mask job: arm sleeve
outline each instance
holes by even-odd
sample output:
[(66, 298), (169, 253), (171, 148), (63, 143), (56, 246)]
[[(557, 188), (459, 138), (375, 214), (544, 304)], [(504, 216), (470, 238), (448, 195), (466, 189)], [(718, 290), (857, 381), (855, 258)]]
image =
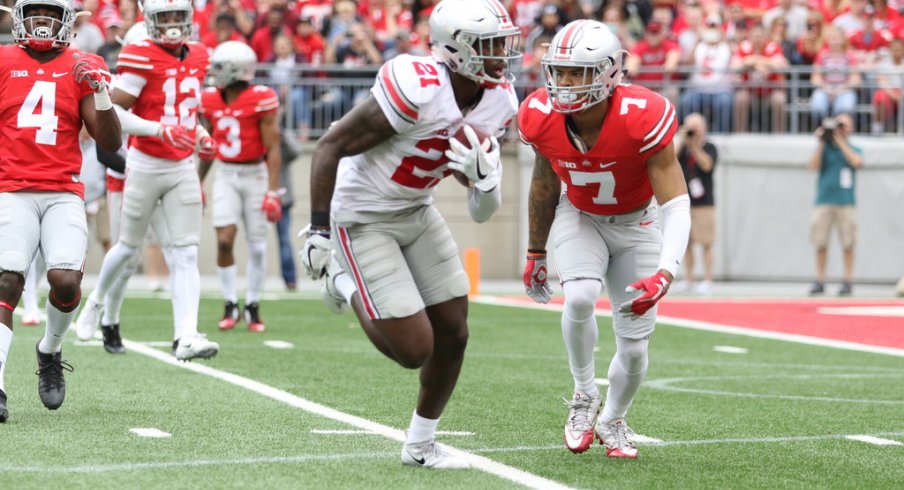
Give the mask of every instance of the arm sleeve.
[[(468, 203), (469, 213), (473, 221), (477, 223), (483, 223), (490, 219), (495, 212), (499, 209), (502, 200), (500, 186), (501, 188), (501, 180), (499, 184), (492, 191), (485, 193), (473, 186), (469, 187), (468, 192)], [(502, 171), (500, 166), (499, 172)]]
[(662, 217), (662, 247), (659, 268), (669, 271), (674, 278), (683, 258), (688, 244), (691, 223), (690, 212), (690, 200), (688, 194), (683, 194), (659, 206)]
[(157, 136), (161, 128), (161, 123), (147, 120), (140, 117), (116, 104), (114, 104), (114, 108), (120, 121), (122, 131), (131, 135), (140, 136)]
[(100, 145), (96, 145), (96, 154), (99, 162), (106, 167), (116, 172), (121, 173), (125, 172), (126, 163), (124, 157), (117, 151), (106, 151), (101, 148)]

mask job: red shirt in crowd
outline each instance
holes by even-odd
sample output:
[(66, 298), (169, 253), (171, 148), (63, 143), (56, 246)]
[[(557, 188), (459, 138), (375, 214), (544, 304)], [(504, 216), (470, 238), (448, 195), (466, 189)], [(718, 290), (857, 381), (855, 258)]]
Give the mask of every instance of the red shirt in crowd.
[[(739, 45), (734, 56), (742, 60), (749, 57), (757, 55), (775, 61), (785, 59), (781, 45), (775, 42), (768, 42), (763, 45), (761, 49), (757, 50), (752, 42), (748, 41), (743, 41)], [(751, 92), (759, 94), (767, 93), (778, 88), (778, 83), (771, 83), (767, 84), (764, 82), (780, 82), (783, 78), (782, 74), (772, 72), (764, 80), (761, 73), (754, 71), (744, 71), (741, 75), (742, 80), (747, 84), (753, 85)]]
[[(674, 41), (667, 39), (663, 41), (657, 46), (651, 46), (644, 38), (637, 43), (632, 51), (634, 55), (640, 57), (642, 69), (653, 67), (662, 67), (666, 60), (667, 54), (672, 51), (680, 51), (679, 45)], [(648, 71), (639, 73), (632, 78), (636, 81), (663, 81), (667, 75), (661, 71), (653, 72)], [(670, 74), (669, 79), (673, 79)]]

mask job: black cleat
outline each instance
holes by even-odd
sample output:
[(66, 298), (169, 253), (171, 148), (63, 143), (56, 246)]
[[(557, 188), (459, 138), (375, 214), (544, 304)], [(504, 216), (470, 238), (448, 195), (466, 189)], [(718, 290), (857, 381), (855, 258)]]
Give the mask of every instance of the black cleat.
[(260, 316), (259, 307), (259, 303), (255, 302), (246, 305), (244, 311), (244, 316), (247, 327), (249, 331), (258, 333), (265, 331), (265, 326)]
[(108, 353), (115, 354), (123, 354), (127, 352), (123, 344), (119, 331), (120, 326), (119, 324), (109, 325), (110, 326), (101, 325), (101, 329), (103, 337), (103, 344), (104, 348)]
[(224, 305), (224, 313), (222, 319), (219, 321), (218, 326), (221, 331), (232, 330), (237, 324), (241, 318), (240, 312), (238, 304), (228, 301)]
[(74, 368), (66, 362), (61, 360), (61, 352), (50, 354), (41, 353), (36, 344), (36, 350), (38, 362), (38, 368), (35, 374), (39, 376), (38, 392), (44, 406), (51, 410), (57, 410), (62, 404), (65, 397), (65, 382), (63, 372), (64, 370), (72, 372)]
[(7, 403), (7, 397), (4, 391), (0, 389), (0, 423), (5, 423), (8, 418), (9, 414), (6, 403)]

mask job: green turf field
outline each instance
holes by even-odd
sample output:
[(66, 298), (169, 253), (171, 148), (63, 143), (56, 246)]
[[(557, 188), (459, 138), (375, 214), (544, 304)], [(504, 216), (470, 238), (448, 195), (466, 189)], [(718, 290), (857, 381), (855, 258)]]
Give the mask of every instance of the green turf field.
[[(904, 358), (660, 326), (652, 342), (650, 371), (628, 419), (638, 434), (658, 440), (639, 445), (641, 458), (632, 462), (604, 460), (600, 445), (578, 456), (563, 449), (562, 428), (572, 387), (556, 312), (471, 304), (471, 339), (460, 383), (440, 425), (441, 442), (479, 457), (477, 470), (442, 472), (400, 466), (400, 437), (410, 418), (417, 390), (417, 373), (397, 367), (371, 347), (351, 315), (333, 316), (317, 301), (288, 300), (263, 302), (261, 309), (269, 329), (263, 334), (250, 334), (242, 325), (233, 332), (216, 332), (221, 302), (201, 301), (202, 330), (221, 344), (221, 354), (210, 362), (194, 362), (188, 370), (170, 360), (171, 322), (169, 300), (129, 298), (123, 308), (122, 329), (131, 349), (125, 356), (110, 356), (98, 345), (75, 345), (72, 331), (62, 353), (76, 370), (67, 374), (67, 399), (60, 411), (46, 411), (37, 397), (34, 346), (44, 328), (17, 327), (5, 376), (11, 419), (0, 427), (0, 488), (317, 488), (459, 488), (468, 489), (533, 487), (618, 488), (901, 488), (904, 483), (904, 444), (904, 411)], [(602, 317), (597, 373), (604, 377), (614, 347), (608, 319)], [(155, 428), (172, 437), (150, 438), (129, 433), (132, 428)], [(858, 435), (874, 436), (886, 446), (845, 438)], [(715, 352), (714, 345), (744, 348), (746, 353)], [(263, 345), (266, 340), (292, 343), (281, 350)]]

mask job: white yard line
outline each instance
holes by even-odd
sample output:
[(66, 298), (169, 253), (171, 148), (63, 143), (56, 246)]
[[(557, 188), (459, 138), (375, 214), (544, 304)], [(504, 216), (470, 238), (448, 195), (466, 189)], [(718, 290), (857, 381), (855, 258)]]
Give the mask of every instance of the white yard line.
[[(816, 346), (904, 357), (904, 349), (813, 337), (802, 335), (759, 330), (751, 328), (726, 325), (658, 315), (657, 322), (678, 327), (759, 338), (784, 341)], [(488, 296), (480, 296), (469, 300), (484, 304), (562, 312), (562, 305), (549, 304), (543, 305), (535, 303), (531, 304), (518, 300)], [(612, 317), (611, 309), (597, 309), (596, 315)]]
[(167, 438), (172, 436), (172, 434), (155, 428), (133, 428), (128, 431), (141, 437), (156, 438)]
[(749, 349), (733, 346), (717, 345), (712, 348), (716, 352), (734, 354), (747, 354)]
[(894, 446), (904, 446), (904, 443), (894, 440), (882, 438), (877, 437), (868, 435), (850, 435), (845, 437), (845, 439), (853, 440), (875, 445), (885, 446), (889, 445)]
[[(344, 430), (322, 429), (311, 429), (309, 433), (323, 435), (381, 435), (377, 433), (365, 430)], [(472, 436), (476, 433), (464, 431), (436, 431), (436, 435), (441, 436)]]
[(278, 340), (267, 340), (262, 343), (266, 346), (275, 349), (290, 349), (294, 348), (294, 344), (286, 341)]
[[(379, 434), (387, 438), (403, 443), (405, 439), (404, 431), (387, 426), (325, 406), (251, 379), (209, 367), (197, 362), (189, 363), (180, 362), (168, 352), (161, 351), (136, 342), (124, 340), (125, 346), (130, 350), (150, 357), (165, 363), (218, 379), (311, 413)], [(469, 452), (442, 445), (451, 453), (469, 462), (473, 468), (528, 487), (538, 489), (568, 489), (568, 486), (489, 459)]]

